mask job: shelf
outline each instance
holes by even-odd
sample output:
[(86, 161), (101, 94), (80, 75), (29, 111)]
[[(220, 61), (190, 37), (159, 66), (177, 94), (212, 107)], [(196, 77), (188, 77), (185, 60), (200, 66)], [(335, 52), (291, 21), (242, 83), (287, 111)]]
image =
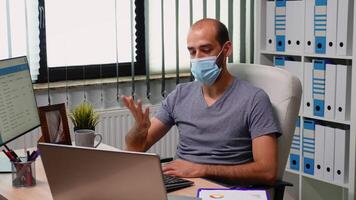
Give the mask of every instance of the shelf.
[(300, 115), (301, 116), (304, 118), (309, 118), (319, 120), (330, 122), (335, 123), (346, 125), (351, 125), (351, 122), (349, 121), (342, 121), (330, 119), (328, 119), (321, 117), (314, 116)]
[(304, 177), (312, 178), (310, 179), (316, 180), (327, 183), (329, 184), (338, 186), (343, 188), (347, 188), (350, 186), (347, 184), (343, 184), (337, 183), (330, 181), (326, 180), (313, 176), (315, 175), (304, 174), (306, 173), (302, 173), (300, 174)]
[(286, 167), (285, 171), (292, 174), (297, 175), (301, 175), (301, 176), (310, 178), (316, 180), (324, 182), (329, 184), (334, 185), (345, 188), (347, 188), (350, 186), (347, 184), (343, 184), (337, 183), (330, 181), (319, 178), (314, 176), (315, 175), (311, 175), (298, 171), (293, 170), (291, 169), (287, 169)]
[(300, 175), (300, 172), (298, 171), (286, 168), (285, 171), (292, 174), (299, 175)]
[(322, 54), (309, 54), (299, 53), (291, 52), (287, 52), (269, 51), (264, 50), (260, 51), (261, 54), (274, 55), (280, 55), (291, 56), (302, 57), (317, 58), (321, 58), (338, 59), (347, 60), (351, 60), (354, 58), (351, 56), (333, 56)]
[(297, 53), (284, 52), (270, 51), (262, 50), (264, 51), (260, 51), (260, 53), (264, 54), (273, 55), (278, 55), (293, 56), (302, 57), (302, 55)]
[(353, 57), (351, 56), (332, 56), (321, 54), (304, 54), (304, 57), (318, 58), (322, 58), (337, 59), (352, 60)]
[[(255, 5), (258, 15), (255, 19), (255, 50), (254, 63), (273, 66), (275, 56), (285, 57), (289, 60), (299, 62), (300, 68), (293, 68), (293, 66), (287, 66), (287, 70), (298, 76), (303, 83), (305, 76), (305, 63), (309, 64), (315, 60), (323, 60), (330, 61), (336, 65), (346, 65), (353, 69), (356, 59), (356, 45), (355, 41), (356, 35), (356, 5), (353, 0), (345, 0), (348, 4), (346, 8), (339, 7), (338, 3), (335, 4), (338, 8), (335, 15), (338, 17), (342, 16), (347, 28), (341, 32), (346, 33), (347, 55), (336, 55), (337, 50), (331, 54), (319, 54), (314, 51), (305, 52), (306, 43), (299, 49), (284, 48), (288, 51), (281, 52), (272, 46), (269, 46), (268, 39), (272, 38), (275, 46), (277, 38), (273, 38), (276, 34), (276, 9), (275, 0), (264, 0), (262, 1), (256, 1)], [(313, 112), (303, 112), (303, 107), (299, 114), (301, 122), (308, 119), (317, 121), (316, 123), (334, 128), (346, 129), (350, 131), (347, 134), (347, 141), (348, 149), (344, 152), (348, 155), (345, 160), (346, 168), (348, 171), (348, 179), (347, 183), (337, 183), (327, 180), (323, 177), (319, 178), (314, 175), (307, 174), (303, 170), (302, 164), (300, 170), (285, 169), (285, 179), (289, 179), (294, 181), (296, 187), (286, 190), (284, 197), (288, 199), (300, 200), (309, 199), (322, 199), (331, 200), (335, 199), (352, 200), (356, 200), (356, 172), (355, 168), (356, 142), (356, 117), (356, 109), (350, 109), (350, 115), (345, 119), (340, 120), (335, 118), (314, 116)], [(294, 40), (305, 41), (313, 38), (313, 26), (314, 20), (309, 19), (310, 15), (314, 15), (314, 3), (307, 1), (291, 1), (289, 5), (291, 10), (294, 9), (299, 12), (292, 12), (290, 16), (279, 20), (284, 22), (285, 34), (289, 31), (299, 32), (292, 36), (300, 36), (300, 38), (294, 38), (286, 34), (285, 38), (289, 38), (294, 44)], [(354, 108), (356, 100), (356, 87), (351, 87), (350, 92), (347, 97), (350, 102), (350, 107)], [(356, 70), (351, 70), (347, 74), (353, 86), (356, 78)], [(304, 124), (302, 123), (299, 128), (301, 137), (303, 133)], [(302, 148), (300, 145), (300, 162), (302, 163)], [(337, 12), (343, 9), (341, 16)], [(300, 138), (300, 144), (302, 144), (302, 138)], [(329, 44), (328, 40), (325, 45)], [(336, 40), (335, 44), (339, 44)]]

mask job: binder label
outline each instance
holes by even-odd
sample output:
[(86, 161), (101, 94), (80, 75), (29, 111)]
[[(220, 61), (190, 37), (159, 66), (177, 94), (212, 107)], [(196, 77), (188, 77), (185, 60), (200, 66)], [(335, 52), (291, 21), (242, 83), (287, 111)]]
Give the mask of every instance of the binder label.
[(325, 61), (323, 60), (313, 60), (313, 66), (314, 64), (313, 71), (313, 84), (312, 82), (313, 88), (312, 87), (313, 95), (314, 108), (313, 113), (315, 116), (324, 117), (324, 112), (325, 92)]
[(275, 26), (276, 44), (276, 50), (284, 52), (285, 50), (285, 41), (286, 23), (286, 0), (276, 0), (275, 17)]
[(325, 54), (326, 52), (326, 41), (327, 21), (327, 1), (325, 0), (317, 0), (315, 1), (314, 14), (314, 26), (315, 46), (315, 52), (321, 54)]

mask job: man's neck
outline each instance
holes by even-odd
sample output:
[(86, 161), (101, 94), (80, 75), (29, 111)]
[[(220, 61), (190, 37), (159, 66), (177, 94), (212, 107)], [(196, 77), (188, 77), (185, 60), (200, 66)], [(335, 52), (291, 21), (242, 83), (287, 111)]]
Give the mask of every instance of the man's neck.
[(204, 85), (203, 88), (203, 92), (204, 96), (209, 98), (214, 99), (219, 98), (225, 91), (233, 82), (233, 78), (231, 74), (226, 69), (222, 71), (221, 74), (216, 81), (212, 86), (208, 86)]

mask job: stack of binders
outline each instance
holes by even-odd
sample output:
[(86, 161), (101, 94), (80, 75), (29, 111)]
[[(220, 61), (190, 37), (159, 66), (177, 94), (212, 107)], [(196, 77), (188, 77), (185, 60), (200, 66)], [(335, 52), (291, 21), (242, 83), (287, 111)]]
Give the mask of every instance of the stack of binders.
[(351, 26), (352, 20), (350, 20), (349, 15), (351, 16), (350, 8), (353, 8), (353, 0), (305, 0), (305, 46), (304, 51), (307, 53), (325, 54), (331, 56), (337, 55), (342, 56), (351, 55), (351, 30), (347, 28)]
[(315, 116), (322, 117), (326, 119), (335, 120), (342, 122), (349, 119), (351, 87), (351, 67), (346, 65), (337, 64), (333, 64), (327, 61), (318, 59), (314, 59), (312, 63), (305, 63), (304, 74), (304, 82), (303, 93), (304, 97), (303, 104), (304, 102), (303, 111), (306, 116)]
[(297, 53), (303, 51), (304, 42), (303, 38), (304, 26), (304, 20), (300, 18), (301, 15), (304, 16), (304, 1), (297, 1), (277, 0), (275, 1), (267, 1), (266, 10), (267, 15), (266, 16), (266, 50), (272, 51), (285, 52), (293, 52)]
[(315, 160), (314, 173), (315, 177), (329, 181), (341, 184), (346, 184), (347, 182), (348, 150), (348, 143), (349, 131), (343, 128), (337, 128), (316, 124), (315, 127)]
[(351, 10), (354, 2), (353, 0), (310, 0), (298, 1), (277, 0), (273, 1), (267, 1), (266, 6), (266, 29), (265, 42), (267, 51), (288, 52), (299, 53), (303, 52), (311, 54), (323, 54), (331, 56), (344, 56), (351, 55), (352, 39), (352, 31), (350, 27), (352, 27), (352, 14)]

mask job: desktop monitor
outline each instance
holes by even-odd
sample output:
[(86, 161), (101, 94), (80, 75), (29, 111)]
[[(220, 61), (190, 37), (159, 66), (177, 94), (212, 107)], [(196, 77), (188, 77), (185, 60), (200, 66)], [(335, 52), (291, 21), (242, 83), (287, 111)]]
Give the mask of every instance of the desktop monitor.
[(28, 63), (26, 57), (18, 57), (4, 60), (0, 60), (0, 147), (32, 130), (40, 126), (40, 122), (37, 109), (37, 106), (34, 94)]

